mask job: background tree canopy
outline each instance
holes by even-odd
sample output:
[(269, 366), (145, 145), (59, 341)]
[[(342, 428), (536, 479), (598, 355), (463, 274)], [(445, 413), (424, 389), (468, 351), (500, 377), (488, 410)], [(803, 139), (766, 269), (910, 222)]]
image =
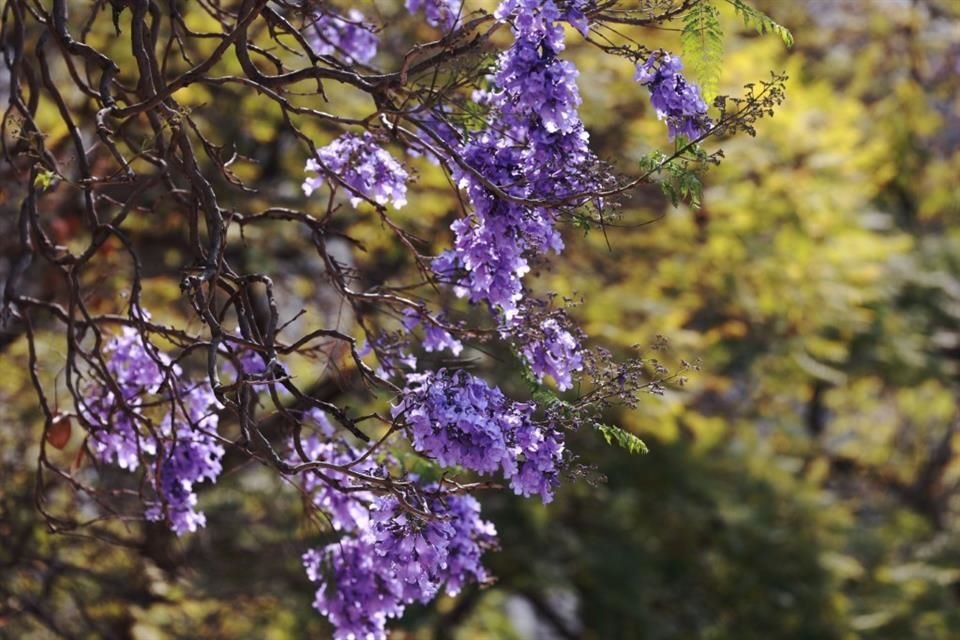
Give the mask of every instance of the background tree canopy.
[[(568, 314), (619, 362), (637, 355), (687, 379), (670, 379), (631, 406), (605, 406), (597, 424), (618, 425), (647, 444), (647, 455), (633, 455), (588, 427), (566, 436), (581, 477), (562, 482), (549, 506), (500, 491), (481, 492), (483, 514), (497, 526), (500, 548), (483, 561), (497, 581), (410, 608), (393, 626), (395, 638), (891, 639), (960, 637), (960, 415), (960, 16), (953, 0), (654, 1), (598, 5), (670, 18), (659, 24), (617, 24), (592, 32), (593, 45), (569, 27), (565, 55), (580, 71), (581, 116), (597, 156), (611, 163), (609, 174), (649, 173), (647, 181), (621, 199), (616, 221), (573, 213), (562, 220), (566, 251), (528, 276), (532, 292), (575, 301)], [(303, 573), (302, 552), (330, 540), (330, 528), (276, 471), (228, 451), (218, 484), (197, 489), (208, 526), (180, 538), (164, 523), (124, 516), (99, 529), (71, 528), (53, 534), (39, 508), (61, 520), (95, 520), (103, 506), (37, 467), (43, 441), (51, 464), (105, 487), (132, 488), (129, 473), (91, 460), (80, 426), (53, 428), (37, 404), (32, 371), (49, 387), (51, 407), (65, 405), (63, 325), (39, 314), (31, 326), (9, 321), (0, 337), (4, 365), (0, 390), (0, 636), (15, 638), (324, 638), (332, 628), (312, 607), (315, 588)], [(174, 95), (204, 137), (237, 153), (217, 183), (249, 184), (257, 191), (223, 189), (223, 208), (247, 212), (303, 206), (304, 153), (277, 103), (258, 91), (215, 82), (186, 85)], [(407, 206), (386, 216), (369, 204), (333, 211), (327, 250), (372, 286), (409, 282), (419, 271), (403, 238), (433, 256), (451, 245), (449, 227), (461, 205), (442, 167), (421, 157), (404, 159), (417, 173)], [(786, 74), (786, 98), (771, 117), (747, 123), (754, 134), (712, 136), (692, 163), (662, 162), (676, 149), (624, 56), (601, 54), (596, 42), (609, 48), (632, 42), (681, 54), (687, 72), (708, 98), (762, 91), (771, 71)], [(229, 260), (247, 271), (271, 273), (281, 316), (301, 332), (349, 325), (364, 312), (343, 303), (310, 236), (281, 216), (231, 229)], [(172, 197), (154, 199), (124, 227), (142, 262), (142, 303), (157, 323), (200, 329), (180, 282), (191, 259), (190, 212)], [(30, 180), (42, 182), (44, 230), (54, 244), (81, 251), (90, 243), (78, 197), (52, 173), (5, 165), (0, 200), (0, 274), (5, 282), (17, 270), (19, 214)], [(383, 410), (360, 385), (347, 348), (327, 344), (284, 363), (315, 397), (362, 410)], [(120, 64), (122, 84), (138, 85), (130, 49), (135, 2), (68, 2), (71, 29)], [(437, 29), (391, 0), (355, 4), (377, 28), (381, 67), (398, 70), (411, 43), (436, 39)], [(121, 237), (99, 244), (96, 271), (82, 274), (85, 304), (96, 313), (117, 313), (130, 291), (129, 260)], [(64, 165), (77, 169), (67, 117), (93, 128), (98, 111), (63, 88), (67, 104), (39, 96), (34, 118), (45, 148)], [(496, 344), (474, 354), (473, 371), (511, 392), (530, 388), (517, 354)], [(339, 85), (322, 98), (303, 82), (308, 107), (351, 119), (370, 115), (369, 96)], [(242, 2), (172, 2), (195, 33), (221, 33), (216, 11), (235, 14)], [(9, 102), (17, 4), (52, 12), (57, 2), (5, 2), (2, 101)], [(34, 262), (20, 284), (21, 295), (48, 302), (62, 284), (54, 270)], [(493, 60), (483, 48), (442, 73), (453, 85)], [(336, 140), (338, 129), (305, 119), (295, 122), (319, 148)], [(482, 315), (443, 290), (434, 296), (476, 325)], [(91, 72), (53, 63), (51, 83), (69, 87), (71, 74)], [(220, 77), (244, 72), (243, 64), (231, 53), (214, 70)], [(427, 476), (437, 471), (410, 454), (402, 463)], [(264, 26), (261, 64), (288, 53), (268, 48)], [(704, 157), (721, 150), (725, 160), (705, 171)], [(206, 56), (217, 46), (215, 38), (185, 56)], [(511, 39), (503, 29), (490, 37), (501, 50)], [(350, 3), (313, 3), (346, 15)], [(318, 198), (310, 211), (321, 217), (328, 203)], [(5, 132), (8, 147), (29, 136)], [(123, 203), (132, 195), (121, 189), (108, 195)], [(467, 3), (491, 11), (497, 3)], [(156, 151), (144, 136), (142, 153)], [(630, 437), (610, 429), (611, 441)]]

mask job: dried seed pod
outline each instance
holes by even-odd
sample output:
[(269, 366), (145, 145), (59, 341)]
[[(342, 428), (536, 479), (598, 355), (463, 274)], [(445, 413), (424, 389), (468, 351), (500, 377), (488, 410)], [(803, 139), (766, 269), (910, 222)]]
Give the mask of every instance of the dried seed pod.
[(53, 417), (46, 430), (46, 438), (50, 445), (57, 449), (61, 450), (65, 448), (71, 436), (72, 430), (72, 424), (69, 416), (64, 414), (58, 414)]

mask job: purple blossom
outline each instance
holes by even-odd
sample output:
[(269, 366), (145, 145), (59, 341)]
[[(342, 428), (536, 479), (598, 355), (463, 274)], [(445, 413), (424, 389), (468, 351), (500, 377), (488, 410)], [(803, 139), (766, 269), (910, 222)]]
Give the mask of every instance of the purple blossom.
[(97, 414), (104, 416), (114, 415), (113, 422), (104, 422), (102, 426), (91, 431), (90, 446), (95, 456), (102, 461), (112, 463), (125, 470), (134, 471), (138, 468), (141, 454), (152, 455), (156, 453), (155, 444), (152, 439), (141, 438), (132, 417), (127, 412), (117, 413), (115, 396), (108, 391), (103, 397), (95, 399), (88, 407), (87, 418), (89, 422), (96, 422), (90, 416)]
[(595, 0), (567, 0), (565, 3), (565, 9), (562, 14), (562, 19), (568, 22), (580, 32), (583, 37), (587, 37), (589, 29), (589, 22), (586, 14), (590, 10), (595, 8), (596, 4)]
[(512, 17), (512, 23), (514, 34), (517, 39), (527, 40), (535, 44), (544, 43), (555, 51), (562, 49), (564, 40), (562, 27), (556, 23), (561, 19), (561, 13), (554, 0), (549, 0), (545, 2), (534, 0), (504, 0), (495, 11), (494, 16), (501, 21), (509, 21)]
[[(512, 196), (559, 201), (597, 187), (588, 169), (595, 160), (587, 145), (588, 137), (577, 113), (580, 102), (574, 66), (556, 56), (564, 47), (562, 28), (556, 23), (562, 14), (553, 3), (515, 2), (501, 4), (502, 16), (514, 14), (515, 44), (501, 56), (493, 82), (496, 91), (487, 95), (494, 124), (464, 146), (463, 157), (476, 172)], [(457, 169), (453, 172), (473, 205), (473, 215), (454, 222), (455, 247), (434, 261), (435, 273), (455, 283), (455, 292), (475, 302), (486, 302), (499, 312), (503, 335), (513, 336), (519, 332), (520, 301), (524, 295), (522, 281), (532, 261), (549, 252), (560, 253), (565, 245), (555, 227), (557, 213), (552, 208), (527, 206), (499, 196), (473, 173)], [(550, 324), (543, 326), (539, 341), (528, 341), (523, 352), (537, 376), (552, 375), (561, 390), (572, 387), (572, 374), (583, 366), (578, 343), (569, 332)]]
[[(438, 495), (425, 498), (415, 505), (430, 517), (416, 515), (402, 505), (395, 495), (379, 497), (373, 508), (371, 532), (380, 556), (391, 564), (391, 572), (401, 584), (401, 593), (406, 601), (428, 602), (445, 586), (447, 594), (455, 595), (467, 581), (484, 582), (489, 576), (479, 561), (484, 549), (494, 546), (496, 531), (492, 524), (480, 519), (480, 505), (472, 496)], [(437, 492), (438, 486), (429, 486), (423, 489), (426, 495)]]
[[(367, 527), (369, 520), (369, 511), (373, 496), (369, 492), (344, 489), (355, 489), (357, 481), (342, 471), (325, 467), (301, 473), (300, 483), (306, 493), (310, 496), (312, 504), (326, 515), (336, 531), (355, 531)], [(312, 435), (302, 441), (302, 448), (309, 462), (319, 462), (328, 465), (348, 466), (358, 458), (359, 454), (341, 440), (336, 439), (324, 442)], [(363, 462), (350, 466), (351, 470), (381, 477), (386, 473), (371, 459), (367, 458)], [(289, 461), (294, 464), (305, 462), (293, 453)]]
[(651, 102), (659, 119), (666, 121), (670, 139), (674, 139), (678, 134), (690, 140), (695, 140), (704, 134), (713, 124), (707, 116), (708, 108), (700, 93), (699, 88), (685, 79), (680, 72), (682, 64), (679, 58), (661, 50), (652, 53), (646, 61), (637, 66), (635, 80), (649, 89), (651, 96)]
[(538, 329), (539, 335), (522, 347), (522, 353), (538, 380), (542, 382), (545, 375), (553, 377), (559, 390), (563, 391), (572, 388), (572, 373), (583, 369), (583, 361), (579, 342), (570, 331), (564, 328), (553, 317), (540, 322)]
[(454, 534), (447, 545), (446, 576), (445, 592), (449, 595), (456, 595), (467, 582), (485, 583), (491, 578), (482, 565), (481, 558), (484, 550), (496, 546), (497, 531), (493, 524), (480, 518), (480, 504), (472, 495), (449, 496), (444, 504), (447, 509), (446, 515), (454, 525)]
[(97, 458), (130, 471), (137, 470), (142, 455), (156, 454), (156, 442), (150, 437), (141, 437), (141, 429), (146, 420), (144, 407), (149, 396), (158, 392), (165, 379), (161, 365), (169, 367), (169, 359), (161, 354), (149, 352), (142, 336), (132, 327), (124, 327), (119, 335), (113, 337), (104, 345), (103, 354), (107, 372), (114, 381), (120, 392), (120, 398), (104, 383), (98, 381), (90, 384), (85, 391), (86, 400), (80, 409), (91, 431), (90, 448)]
[(91, 449), (98, 458), (131, 471), (136, 470), (145, 456), (158, 458), (160, 465), (146, 465), (148, 478), (157, 493), (157, 501), (147, 505), (146, 518), (154, 520), (166, 519), (178, 536), (204, 526), (206, 517), (195, 509), (197, 502), (194, 485), (203, 481), (214, 482), (221, 472), (221, 459), (225, 451), (215, 438), (218, 419), (212, 408), (216, 406), (216, 398), (206, 383), (193, 383), (184, 376), (181, 368), (148, 344), (144, 337), (131, 328), (124, 328), (121, 334), (110, 339), (103, 351), (107, 371), (121, 391), (122, 401), (101, 382), (90, 384), (86, 390), (90, 401), (81, 406), (81, 413), (91, 429)]
[(533, 418), (533, 405), (511, 401), (498, 389), (462, 370), (452, 371), (442, 369), (436, 372), (408, 376), (409, 386), (393, 410), (394, 417), (402, 419), (408, 426), (411, 440), (416, 450), (430, 457), (443, 466), (460, 466), (482, 473), (493, 473), (500, 469), (516, 493), (524, 495), (539, 494), (546, 503), (552, 499), (553, 490), (559, 482), (559, 470), (562, 463), (563, 441), (559, 434), (549, 427), (536, 424)]
[(204, 481), (215, 482), (222, 471), (223, 446), (214, 438), (218, 422), (217, 415), (210, 410), (217, 405), (215, 396), (207, 383), (189, 383), (183, 380), (178, 399), (175, 403), (176, 410), (165, 415), (159, 431), (165, 437), (159, 447), (166, 447), (166, 451), (158, 454), (162, 462), (158, 476), (154, 481), (160, 501), (147, 510), (147, 518), (155, 520), (166, 519), (178, 535), (195, 531), (206, 524), (205, 515), (195, 510), (197, 502), (194, 485)]
[(238, 360), (242, 369), (246, 375), (263, 375), (266, 371), (266, 366), (261, 356), (256, 352), (248, 350), (244, 350), (238, 355)]
[[(251, 379), (258, 380), (263, 380), (267, 372), (267, 368), (262, 356), (258, 353), (246, 348), (241, 348), (236, 353), (236, 362), (249, 384), (266, 384), (263, 382), (251, 382)], [(224, 360), (222, 374), (234, 381), (240, 381), (240, 376), (237, 368), (231, 360)]]
[(369, 25), (364, 23), (365, 16), (356, 9), (350, 9), (346, 18), (330, 13), (322, 13), (317, 16), (307, 30), (307, 40), (317, 54), (338, 57), (348, 64), (355, 62), (367, 63), (377, 54), (378, 38)]
[(427, 323), (424, 328), (424, 338), (422, 343), (424, 348), (427, 352), (437, 352), (445, 350), (449, 350), (454, 356), (459, 356), (463, 349), (463, 344), (452, 336), (448, 331), (432, 323)]
[(161, 355), (148, 352), (143, 338), (132, 327), (124, 327), (119, 335), (113, 337), (104, 345), (103, 354), (107, 372), (115, 382), (122, 396), (118, 397), (106, 384), (98, 381), (88, 385), (85, 391), (86, 400), (80, 408), (91, 432), (90, 446), (95, 456), (104, 462), (113, 463), (126, 470), (133, 471), (137, 469), (142, 455), (153, 455), (156, 451), (156, 443), (151, 437), (141, 437), (141, 424), (145, 422), (144, 407), (149, 396), (158, 391), (165, 378), (160, 365), (169, 366), (169, 360)]
[(197, 497), (194, 491), (194, 485), (204, 481), (215, 482), (222, 470), (221, 462), (224, 452), (224, 448), (211, 437), (204, 434), (190, 431), (180, 434), (173, 444), (168, 454), (163, 457), (157, 483), (157, 490), (162, 502), (147, 509), (147, 519), (158, 520), (166, 518), (175, 532), (179, 535), (196, 530), (206, 525), (205, 514), (196, 511)]
[(563, 440), (558, 432), (544, 430), (523, 424), (515, 433), (517, 457), (517, 468), (509, 470), (512, 488), (517, 495), (525, 496), (540, 495), (546, 503), (552, 498), (553, 492), (559, 481), (558, 466), (563, 454), (564, 446)]
[(383, 333), (381, 334), (368, 334), (366, 343), (361, 350), (361, 354), (375, 353), (378, 365), (375, 371), (376, 375), (382, 378), (387, 379), (395, 377), (402, 378), (406, 376), (408, 372), (416, 370), (418, 359), (409, 352), (410, 344), (409, 336), (395, 333)]
[(325, 439), (329, 439), (333, 438), (336, 431), (325, 412), (316, 406), (304, 412), (304, 422), (315, 426), (324, 437)]
[[(489, 577), (480, 560), (484, 550), (495, 545), (496, 532), (492, 524), (481, 519), (479, 503), (469, 496), (426, 497), (418, 501), (417, 507), (426, 517), (415, 516), (392, 495), (378, 497), (372, 505), (369, 525), (320, 550), (309, 550), (303, 555), (304, 566), (309, 578), (318, 585), (314, 605), (335, 626), (334, 639), (386, 638), (385, 626), (387, 619), (401, 616), (408, 604), (429, 602), (442, 588), (454, 595), (469, 581), (485, 582)], [(438, 489), (434, 486), (423, 490), (428, 496)]]
[(544, 41), (534, 42), (522, 37), (502, 56), (499, 71), (493, 80), (508, 99), (504, 101), (503, 108), (508, 108), (519, 116), (539, 116), (539, 122), (535, 123), (549, 133), (572, 133), (581, 126), (578, 111), (581, 100), (575, 81), (578, 72), (572, 63), (556, 57), (557, 49), (546, 45)]
[(541, 2), (534, 0), (503, 0), (498, 7), (494, 15), (498, 20), (505, 21), (514, 15), (514, 24), (517, 30), (524, 34), (534, 33), (539, 29), (542, 33), (545, 21), (555, 22), (559, 20), (566, 21), (576, 28), (585, 37), (589, 28), (586, 13), (595, 6), (595, 0), (564, 0), (558, 4), (552, 1), (546, 2)]
[(463, 350), (463, 344), (455, 338), (445, 329), (438, 325), (443, 318), (422, 317), (418, 311), (408, 307), (404, 311), (403, 326), (408, 331), (412, 331), (422, 322), (424, 329), (424, 337), (422, 343), (424, 350), (428, 352), (437, 352), (445, 350), (449, 350), (454, 356), (458, 356)]
[(307, 575), (318, 585), (313, 606), (334, 625), (334, 640), (386, 640), (386, 619), (399, 617), (405, 609), (400, 592), (400, 585), (383, 567), (384, 562), (367, 540), (348, 538), (318, 550), (311, 550), (302, 556)]
[[(500, 310), (508, 320), (516, 315), (523, 292), (521, 279), (530, 269), (528, 258), (548, 251), (561, 252), (564, 244), (555, 227), (555, 215), (550, 209), (526, 207), (501, 198), (489, 191), (484, 184), (465, 172), (456, 172), (475, 209), (472, 216), (455, 221), (451, 227), (455, 235), (454, 249), (434, 265), (435, 271), (451, 273), (460, 268), (464, 273), (456, 282), (456, 294), (469, 297), (472, 302), (485, 302)], [(524, 152), (513, 147), (499, 144), (496, 135), (488, 132), (469, 144), (464, 154), (466, 160), (492, 182), (506, 185), (525, 170)]]
[[(435, 261), (433, 268), (439, 276), (453, 279), (457, 295), (488, 304), (509, 324), (516, 317), (523, 294), (522, 278), (529, 272), (531, 262), (550, 252), (561, 253), (564, 244), (556, 228), (557, 209), (546, 206), (531, 206), (516, 200), (531, 199), (578, 204), (575, 196), (597, 187), (589, 170), (595, 159), (588, 146), (588, 137), (577, 112), (581, 101), (575, 81), (577, 73), (572, 64), (557, 57), (564, 47), (563, 14), (553, 1), (509, 0), (501, 4), (496, 15), (500, 20), (512, 19), (515, 42), (498, 60), (498, 69), (492, 79), (494, 90), (485, 96), (490, 108), (490, 126), (467, 142), (460, 151), (473, 172), (454, 167), (454, 176), (474, 207), (471, 215), (453, 223), (454, 247)], [(506, 198), (489, 186), (493, 184), (513, 199)]]
[(329, 176), (334, 176), (336, 181), (346, 186), (351, 194), (350, 201), (353, 206), (358, 206), (366, 197), (383, 206), (391, 201), (395, 208), (402, 208), (406, 203), (406, 196), (408, 173), (390, 154), (379, 146), (369, 131), (358, 135), (350, 133), (344, 134), (328, 145), (318, 150), (317, 157), (308, 159), (305, 170), (319, 173), (314, 177), (308, 177), (303, 184), (304, 193), (308, 196), (321, 187)]
[(405, 7), (411, 13), (415, 13), (423, 9), (426, 21), (429, 25), (447, 30), (451, 29), (456, 25), (462, 10), (462, 0), (406, 0)]

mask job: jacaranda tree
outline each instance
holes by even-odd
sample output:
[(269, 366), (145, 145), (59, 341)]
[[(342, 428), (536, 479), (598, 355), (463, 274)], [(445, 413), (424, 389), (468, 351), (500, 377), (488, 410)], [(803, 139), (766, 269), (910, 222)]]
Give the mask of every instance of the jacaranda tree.
[[(573, 300), (539, 289), (535, 275), (560, 258), (572, 233), (612, 234), (623, 223), (619, 205), (637, 189), (656, 182), (670, 200), (698, 203), (700, 174), (723, 157), (713, 140), (748, 132), (783, 99), (782, 76), (749, 85), (741, 97), (714, 96), (722, 49), (718, 6), (729, 6), (759, 32), (774, 32), (790, 45), (790, 33), (743, 1), (506, 0), (498, 4), (435, 0), (348, 6), (312, 0), (118, 0), (89, 2), (6, 0), (2, 15), (5, 101), (2, 132), (5, 177), (19, 201), (16, 255), (11, 256), (1, 304), (5, 327), (29, 345), (29, 376), (46, 423), (37, 464), (36, 504), (51, 529), (124, 541), (124, 522), (152, 521), (185, 536), (207, 525), (197, 497), (229, 471), (242, 474), (251, 462), (270, 468), (303, 496), (306, 516), (317, 521), (318, 545), (301, 550), (306, 575), (316, 584), (315, 606), (342, 638), (380, 638), (406, 607), (490, 578), (482, 555), (497, 544), (495, 525), (482, 517), (476, 492), (501, 489), (549, 503), (559, 483), (592, 473), (565, 445), (568, 431), (580, 428), (636, 453), (645, 447), (634, 435), (602, 422), (605, 409), (682, 382), (683, 368), (670, 369), (643, 355), (618, 362), (571, 320), (570, 306), (590, 303), (589, 291)], [(630, 163), (595, 155), (581, 117), (577, 67), (563, 55), (570, 40), (623, 60), (639, 101), (648, 100), (670, 146)], [(643, 30), (678, 24), (689, 77), (675, 52), (643, 45)], [(445, 198), (451, 203), (443, 219), (417, 219), (422, 202)], [(290, 239), (277, 260), (258, 259), (256, 247)], [(48, 488), (70, 487), (69, 505), (48, 500)], [(235, 122), (222, 113), (240, 106), (259, 120)], [(73, 439), (82, 442), (69, 461), (53, 455)], [(504, 371), (516, 371), (525, 384), (506, 385)], [(37, 336), (59, 333), (55, 346)]]

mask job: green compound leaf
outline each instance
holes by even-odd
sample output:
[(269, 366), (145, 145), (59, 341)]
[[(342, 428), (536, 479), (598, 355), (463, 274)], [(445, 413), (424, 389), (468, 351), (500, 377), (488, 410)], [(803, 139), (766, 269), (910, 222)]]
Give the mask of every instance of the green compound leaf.
[(614, 445), (619, 447), (634, 455), (638, 455), (645, 454), (649, 452), (647, 445), (638, 437), (620, 428), (614, 426), (603, 424), (596, 424), (597, 428), (601, 433), (609, 445)]
[(736, 13), (742, 17), (746, 26), (754, 28), (760, 34), (773, 33), (780, 37), (783, 42), (788, 48), (793, 46), (794, 42), (794, 38), (791, 32), (785, 27), (775, 21), (763, 12), (748, 4), (743, 0), (727, 0), (727, 2), (733, 6)]
[(723, 52), (723, 33), (717, 8), (708, 0), (699, 0), (684, 16), (681, 37), (684, 62), (688, 66), (699, 85), (705, 101), (710, 104), (717, 95)]

